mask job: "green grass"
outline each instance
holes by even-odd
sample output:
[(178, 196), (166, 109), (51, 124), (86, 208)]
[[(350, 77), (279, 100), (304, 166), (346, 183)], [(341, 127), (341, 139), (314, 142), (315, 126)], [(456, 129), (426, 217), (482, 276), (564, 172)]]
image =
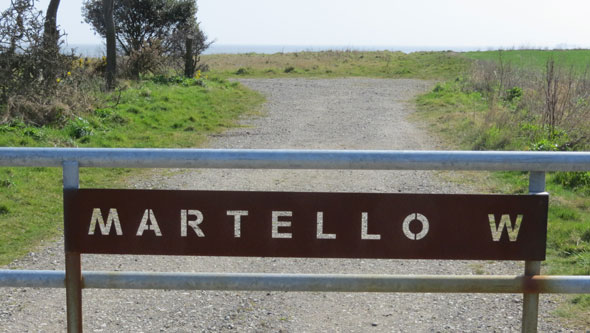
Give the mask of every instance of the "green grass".
[(278, 53), (274, 54), (238, 54), (204, 55), (201, 59), (210, 66), (213, 73), (227, 77), (317, 77), (321, 78), (342, 77), (410, 78), (433, 79), (445, 79), (454, 77), (459, 73), (467, 69), (469, 62), (451, 52), (419, 52), (407, 54), (401, 52), (379, 51), (374, 52), (354, 51), (325, 51), (317, 52)]
[(501, 56), (503, 63), (508, 63), (519, 68), (526, 68), (540, 70), (544, 69), (548, 60), (552, 58), (558, 64), (568, 69), (573, 68), (579, 72), (587, 69), (590, 64), (590, 50), (584, 49), (578, 50), (517, 50), (493, 51), (471, 52), (461, 53), (467, 58), (475, 60), (499, 61)]
[[(109, 107), (98, 108), (93, 112), (58, 125), (38, 127), (30, 126), (17, 122), (0, 125), (0, 146), (29, 147), (154, 147), (162, 148), (197, 147), (206, 140), (206, 135), (218, 132), (235, 125), (236, 118), (245, 113), (256, 111), (263, 100), (262, 96), (238, 84), (219, 79), (201, 80), (205, 85), (198, 85), (196, 79), (177, 84), (161, 84), (149, 81), (143, 81), (122, 92), (116, 107), (117, 94), (105, 102)], [(4, 265), (32, 250), (45, 240), (51, 239), (63, 233), (61, 168), (0, 168), (0, 265)], [(83, 169), (80, 176), (81, 187), (104, 187), (119, 188), (127, 186), (125, 179), (131, 174), (145, 171), (125, 169)]]
[[(416, 102), (418, 110), (414, 117), (428, 126), (432, 132), (441, 136), (451, 147), (470, 150), (550, 150), (559, 145), (560, 135), (548, 140), (541, 128), (528, 122), (517, 123), (516, 119), (526, 119), (512, 105), (500, 104), (490, 105), (490, 101), (478, 92), (471, 89), (461, 80), (452, 80), (439, 83), (429, 92), (417, 97)], [(590, 173), (548, 173), (547, 178), (547, 190), (550, 194), (548, 221), (547, 260), (543, 263), (543, 274), (582, 275), (590, 275)], [(502, 193), (527, 193), (528, 181), (528, 173), (512, 172), (480, 173), (461, 173), (461, 177), (451, 177), (455, 180), (468, 183), (483, 192)], [(569, 302), (559, 307), (558, 313), (571, 320), (577, 325), (590, 326), (590, 295), (581, 295), (568, 298)], [(545, 54), (541, 51), (515, 51), (511, 56), (533, 54), (538, 64), (543, 63), (553, 52)], [(579, 69), (587, 51), (567, 51), (571, 56), (569, 61), (578, 62)], [(493, 57), (497, 52), (479, 52), (477, 56)], [(529, 66), (531, 62), (523, 60), (522, 66)]]

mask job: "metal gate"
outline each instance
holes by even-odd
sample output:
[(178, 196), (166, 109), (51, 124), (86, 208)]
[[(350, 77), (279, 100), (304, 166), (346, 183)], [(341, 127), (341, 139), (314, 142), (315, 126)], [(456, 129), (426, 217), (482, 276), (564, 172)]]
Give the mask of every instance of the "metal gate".
[[(174, 168), (308, 169), (389, 170), (510, 170), (530, 172), (529, 193), (536, 195), (545, 195), (545, 171), (590, 171), (590, 152), (479, 152), (457, 151), (361, 151), (313, 150), (224, 150), (202, 149), (91, 149), (25, 148), (0, 148), (0, 166), (33, 167), (63, 167), (64, 194), (79, 188), (79, 167)], [(130, 289), (177, 289), (267, 291), (393, 292), (466, 293), (523, 293), (522, 332), (536, 332), (537, 320), (539, 293), (590, 293), (590, 276), (550, 276), (540, 275), (541, 260), (526, 260), (524, 274), (515, 276), (455, 276), (377, 275), (272, 274), (161, 273), (135, 272), (93, 272), (81, 270), (79, 250), (71, 251), (66, 248), (66, 271), (0, 270), (0, 287), (66, 288), (68, 332), (82, 331), (81, 289), (87, 288)]]

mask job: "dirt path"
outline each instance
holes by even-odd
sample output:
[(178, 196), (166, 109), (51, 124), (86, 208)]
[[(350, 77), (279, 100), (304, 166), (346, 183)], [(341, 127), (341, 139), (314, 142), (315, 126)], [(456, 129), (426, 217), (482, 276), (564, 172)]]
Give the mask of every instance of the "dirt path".
[[(374, 294), (255, 292), (154, 291), (84, 290), (84, 324), (87, 332), (140, 331), (152, 332), (225, 331), (354, 332), (483, 331), (520, 331), (522, 295)], [(325, 80), (275, 79), (271, 80), (242, 80), (244, 84), (265, 94), (268, 99), (265, 117), (244, 120), (245, 126), (218, 136), (211, 141), (211, 146), (218, 148), (392, 149), (435, 149), (438, 142), (406, 120), (412, 109), (409, 99), (430, 87), (430, 83), (416, 80), (342, 79)], [(310, 191), (413, 192), (449, 193), (469, 191), (441, 181), (433, 173), (421, 171), (338, 171), (234, 170), (172, 170), (150, 179), (136, 179), (134, 185), (139, 188)], [(83, 270), (100, 270), (223, 272), (430, 274), (472, 274), (479, 272), (498, 274), (520, 274), (523, 270), (522, 263), (446, 261), (240, 258), (196, 257), (145, 257), (84, 255)], [(63, 331), (65, 326), (65, 292), (60, 290), (4, 289), (0, 304), (0, 329), (7, 332), (26, 331)], [(12, 264), (14, 268), (43, 269), (63, 269), (62, 242)], [(561, 331), (562, 327), (548, 314), (555, 305), (550, 299), (542, 297), (539, 331)]]

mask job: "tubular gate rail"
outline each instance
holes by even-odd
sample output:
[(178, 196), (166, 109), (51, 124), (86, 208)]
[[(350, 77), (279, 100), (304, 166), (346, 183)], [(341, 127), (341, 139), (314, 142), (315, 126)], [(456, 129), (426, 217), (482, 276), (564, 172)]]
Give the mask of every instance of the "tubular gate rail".
[[(367, 151), (307, 150), (241, 150), (187, 149), (90, 149), (30, 148), (0, 148), (0, 166), (33, 167), (62, 167), (64, 191), (79, 189), (79, 167), (179, 168), (279, 169), (408, 170), (509, 170), (530, 172), (529, 189), (530, 194), (545, 194), (545, 171), (590, 171), (590, 152), (480, 152), (458, 151)], [(188, 289), (211, 290), (372, 292), (496, 293), (523, 293), (522, 332), (533, 332), (537, 331), (537, 320), (539, 293), (590, 293), (590, 276), (540, 276), (540, 261), (525, 261), (524, 275), (483, 276), (403, 275), (249, 274), (115, 272), (81, 272), (80, 253), (66, 251), (66, 271), (0, 270), (0, 287), (66, 288), (68, 332), (82, 331), (81, 288), (143, 289)]]

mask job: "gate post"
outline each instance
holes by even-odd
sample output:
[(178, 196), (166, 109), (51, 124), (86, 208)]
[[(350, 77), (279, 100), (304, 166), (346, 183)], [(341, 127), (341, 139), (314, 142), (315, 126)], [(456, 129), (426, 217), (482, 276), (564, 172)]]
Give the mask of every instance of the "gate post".
[[(523, 296), (522, 332), (537, 332), (538, 317), (539, 295), (538, 293), (524, 293)], [(530, 172), (529, 179), (529, 194), (535, 194), (545, 192), (545, 172), (534, 171), (536, 172)], [(539, 261), (525, 261), (525, 276), (537, 275), (540, 274), (541, 262)]]
[[(67, 333), (82, 332), (82, 282), (80, 253), (69, 252), (65, 251), (65, 282), (66, 292), (67, 314)], [(68, 189), (79, 189), (79, 165), (77, 161), (63, 161), (63, 185), (64, 191)]]

